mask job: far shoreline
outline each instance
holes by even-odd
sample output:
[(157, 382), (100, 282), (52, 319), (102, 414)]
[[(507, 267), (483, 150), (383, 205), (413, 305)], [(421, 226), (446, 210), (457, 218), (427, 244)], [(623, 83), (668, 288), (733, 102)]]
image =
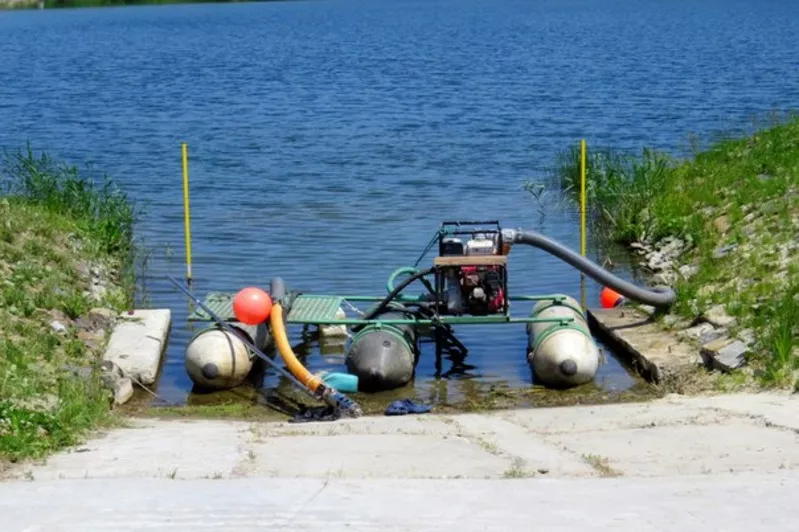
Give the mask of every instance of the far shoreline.
[(148, 6), (190, 4), (227, 4), (284, 2), (290, 0), (69, 0), (65, 1), (51, 0), (0, 0), (0, 11), (18, 11), (91, 8)]

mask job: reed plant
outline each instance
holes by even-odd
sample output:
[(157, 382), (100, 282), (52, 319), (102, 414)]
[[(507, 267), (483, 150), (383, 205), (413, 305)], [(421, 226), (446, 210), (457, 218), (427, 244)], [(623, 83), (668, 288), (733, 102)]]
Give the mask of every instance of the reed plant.
[[(715, 142), (683, 159), (648, 149), (636, 154), (610, 149), (589, 149), (586, 164), (586, 189), (592, 234), (598, 241), (609, 240), (626, 244), (637, 242), (656, 248), (668, 236), (684, 244), (676, 266), (689, 266), (695, 274), (678, 276), (675, 283), (678, 299), (673, 311), (691, 320), (703, 314), (711, 306), (722, 305), (736, 320), (738, 329), (752, 333), (757, 339), (750, 361), (763, 385), (799, 386), (799, 318), (797, 314), (799, 282), (799, 116), (792, 114), (741, 137), (721, 136)], [(578, 202), (580, 190), (580, 148), (574, 145), (557, 154), (552, 177), (571, 201)]]

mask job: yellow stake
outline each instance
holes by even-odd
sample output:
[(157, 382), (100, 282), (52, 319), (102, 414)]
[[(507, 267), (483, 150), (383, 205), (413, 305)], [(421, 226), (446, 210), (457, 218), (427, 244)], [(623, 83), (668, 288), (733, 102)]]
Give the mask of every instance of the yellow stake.
[[(584, 258), (586, 254), (586, 143), (583, 138), (581, 141), (581, 163), (580, 167), (581, 181), (581, 197), (580, 201), (581, 207), (581, 254)], [(586, 306), (585, 279), (585, 275), (581, 272), (581, 303), (584, 309)]]
[(581, 253), (584, 257), (586, 254), (586, 144), (584, 138), (581, 142)]
[(182, 157), (183, 179), (184, 210), (185, 230), (186, 255), (187, 273), (187, 281), (190, 285), (192, 279), (191, 264), (191, 246), (190, 223), (189, 193), (188, 182), (188, 161), (187, 144), (182, 142)]

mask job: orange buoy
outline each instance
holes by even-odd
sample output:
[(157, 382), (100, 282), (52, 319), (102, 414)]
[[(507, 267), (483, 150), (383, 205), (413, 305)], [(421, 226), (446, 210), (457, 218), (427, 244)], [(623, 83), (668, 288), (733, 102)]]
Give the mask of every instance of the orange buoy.
[(627, 300), (623, 296), (609, 288), (605, 287), (602, 291), (600, 297), (600, 303), (603, 308), (613, 308), (621, 305)]
[(233, 303), (233, 311), (238, 321), (247, 325), (257, 325), (263, 323), (268, 319), (272, 309), (273, 303), (269, 294), (257, 287), (247, 287), (239, 291), (234, 298)]

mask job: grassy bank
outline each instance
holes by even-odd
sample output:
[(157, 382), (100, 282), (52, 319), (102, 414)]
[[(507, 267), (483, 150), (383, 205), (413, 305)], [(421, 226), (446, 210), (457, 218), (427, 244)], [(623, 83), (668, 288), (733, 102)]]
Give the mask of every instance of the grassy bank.
[[(698, 333), (720, 332), (743, 341), (748, 345), (747, 364), (760, 386), (799, 387), (799, 119), (795, 116), (786, 121), (760, 130), (749, 137), (723, 140), (683, 161), (648, 149), (635, 157), (610, 150), (591, 151), (587, 163), (587, 189), (592, 227), (599, 236), (629, 245), (642, 259), (655, 284), (669, 284), (677, 290), (678, 301), (663, 323), (674, 328), (693, 329), (702, 321), (710, 322), (717, 330)], [(574, 200), (579, 189), (579, 150), (571, 149), (559, 155), (556, 178)]]
[(52, 451), (76, 442), (86, 431), (109, 422), (109, 392), (102, 387), (97, 367), (116, 313), (130, 307), (135, 288), (133, 230), (135, 210), (129, 201), (109, 183), (101, 187), (80, 175), (76, 169), (27, 151), (5, 157), (0, 180), (0, 276), (3, 280), (0, 286), (0, 461), (43, 456)]
[(0, 10), (21, 10), (32, 9), (37, 8), (38, 4), (37, 0), (0, 0)]

